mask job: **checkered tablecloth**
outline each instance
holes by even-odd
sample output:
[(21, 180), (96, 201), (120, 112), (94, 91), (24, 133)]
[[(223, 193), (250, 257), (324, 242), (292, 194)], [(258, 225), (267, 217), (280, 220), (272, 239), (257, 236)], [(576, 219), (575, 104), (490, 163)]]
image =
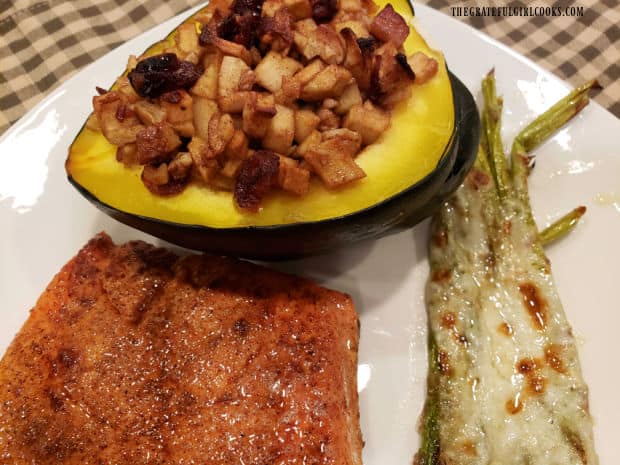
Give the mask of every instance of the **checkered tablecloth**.
[[(136, 35), (202, 1), (195, 0), (0, 0), (0, 134), (54, 88), (82, 67)], [(461, 16), (459, 18), (527, 56), (545, 68), (574, 84), (596, 77), (605, 88), (594, 98), (620, 118), (620, 0), (578, 0), (559, 3), (565, 5), (583, 6), (584, 16), (499, 17)], [(482, 0), (457, 2), (446, 0), (422, 0), (428, 4), (452, 16), (454, 6), (484, 6), (533, 5), (533, 2)], [(559, 2), (547, 1), (534, 3), (545, 7)]]

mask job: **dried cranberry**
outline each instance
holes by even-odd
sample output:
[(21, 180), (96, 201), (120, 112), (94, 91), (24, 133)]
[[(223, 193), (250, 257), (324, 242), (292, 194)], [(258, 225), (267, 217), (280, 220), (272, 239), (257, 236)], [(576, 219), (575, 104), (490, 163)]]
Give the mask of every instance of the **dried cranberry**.
[(337, 12), (338, 8), (337, 0), (312, 0), (312, 16), (314, 20), (318, 23), (326, 23), (332, 20)]
[(230, 14), (221, 21), (217, 26), (217, 36), (227, 40), (232, 40), (238, 32), (238, 27), (235, 15), (234, 14)]
[(252, 211), (257, 211), (264, 195), (277, 183), (279, 167), (279, 157), (274, 153), (270, 151), (261, 150), (255, 152), (252, 156), (245, 160), (241, 166), (234, 190), (234, 197), (239, 207), (245, 209)]
[(261, 20), (261, 16), (251, 13), (241, 15), (232, 14), (223, 19), (217, 26), (217, 34), (220, 38), (240, 44), (247, 48), (249, 48), (255, 43), (257, 31)]
[(150, 57), (140, 61), (134, 69), (129, 73), (128, 77), (133, 88), (141, 97), (156, 98), (167, 92), (182, 89), (187, 89), (193, 86), (201, 75), (200, 71), (195, 65), (190, 62), (179, 60), (177, 56), (173, 53), (167, 53)]
[(201, 46), (205, 46), (213, 44), (213, 38), (217, 36), (217, 31), (213, 31), (209, 26), (210, 25), (204, 25), (201, 31), (199, 38), (199, 43)]
[(236, 0), (233, 4), (231, 8), (232, 12), (236, 14), (243, 15), (248, 13), (252, 13), (260, 16), (262, 10), (263, 0)]
[(238, 31), (234, 39), (234, 42), (238, 43), (249, 49), (257, 41), (257, 31), (259, 27), (261, 19), (260, 15), (250, 14), (245, 14), (236, 18), (238, 27)]

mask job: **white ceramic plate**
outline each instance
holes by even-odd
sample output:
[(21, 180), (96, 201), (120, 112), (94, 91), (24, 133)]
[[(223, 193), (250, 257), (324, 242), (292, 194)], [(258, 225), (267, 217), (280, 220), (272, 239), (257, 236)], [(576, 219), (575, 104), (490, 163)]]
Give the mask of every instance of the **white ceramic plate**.
[[(569, 238), (550, 247), (548, 252), (566, 311), (580, 342), (580, 354), (585, 376), (590, 386), (591, 409), (596, 422), (596, 442), (602, 465), (620, 464), (620, 448), (616, 447), (620, 429), (620, 376), (619, 363), (620, 349), (617, 269), (620, 263), (620, 155), (618, 148), (620, 121), (594, 103), (537, 152), (537, 164), (531, 179), (531, 196), (539, 226), (580, 204), (589, 207), (585, 220)], [(170, 31), (182, 18), (175, 18), (116, 49), (59, 87), (0, 139), (0, 350), (2, 354), (52, 276), (96, 233), (105, 229), (117, 242), (139, 238), (160, 242), (112, 220), (89, 204), (66, 181), (64, 164), (68, 147), (90, 111), (90, 100), (96, 85), (109, 85), (124, 66), (128, 55), (137, 54)], [(316, 279), (325, 285), (352, 294), (361, 318), (359, 382), (365, 465), (410, 464), (420, 442), (416, 428), (424, 397), (426, 370), (426, 328), (423, 292), (427, 274), (426, 246), (427, 222), (413, 230), (373, 242), (362, 243), (326, 256), (280, 264), (279, 268)], [(470, 28), (427, 7), (416, 5), (416, 25), (435, 47), (444, 51), (450, 67), (477, 95), (482, 75), (495, 66), (499, 91), (505, 97), (504, 138), (509, 142), (522, 126), (568, 91), (566, 84), (514, 52)]]

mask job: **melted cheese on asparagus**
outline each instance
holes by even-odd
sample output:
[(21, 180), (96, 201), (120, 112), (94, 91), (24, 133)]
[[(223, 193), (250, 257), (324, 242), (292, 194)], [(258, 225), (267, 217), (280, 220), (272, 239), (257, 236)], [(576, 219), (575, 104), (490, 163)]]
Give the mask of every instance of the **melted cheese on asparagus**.
[(567, 321), (538, 238), (536, 227), (526, 213), (530, 206), (516, 196), (499, 199), (491, 174), (478, 163), (454, 197), (444, 205), (433, 222), (430, 250), (431, 274), (427, 290), (427, 304), (435, 358), (429, 381), (429, 402), (436, 402), (438, 443), (432, 462), (439, 464), (548, 465), (598, 464), (593, 445), (591, 419), (588, 410), (588, 391), (581, 374), (574, 337)]
[(519, 221), (512, 212), (519, 209), (509, 202), (502, 206), (494, 194), (492, 179), (481, 171), (474, 171), (452, 201), (446, 204), (435, 221), (431, 253), (432, 276), (428, 286), (428, 300), (430, 324), (437, 350), (437, 371), (435, 388), (439, 406), (440, 456), (446, 464), (596, 464), (587, 402), (587, 388), (581, 376), (574, 339), (547, 267), (540, 267), (540, 261), (531, 244), (536, 240), (536, 231)]

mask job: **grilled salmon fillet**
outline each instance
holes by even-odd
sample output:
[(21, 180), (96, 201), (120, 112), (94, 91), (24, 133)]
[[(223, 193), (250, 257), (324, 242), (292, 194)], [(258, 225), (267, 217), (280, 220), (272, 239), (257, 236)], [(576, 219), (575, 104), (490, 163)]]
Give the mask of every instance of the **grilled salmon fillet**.
[(356, 380), (358, 336), (358, 320), (350, 296), (320, 287), (314, 283), (237, 260), (208, 256), (181, 257), (139, 241), (117, 246), (103, 233), (91, 240), (53, 279), (0, 363), (0, 464), (81, 464), (238, 464), (242, 465), (311, 464), (361, 465), (361, 441)]

